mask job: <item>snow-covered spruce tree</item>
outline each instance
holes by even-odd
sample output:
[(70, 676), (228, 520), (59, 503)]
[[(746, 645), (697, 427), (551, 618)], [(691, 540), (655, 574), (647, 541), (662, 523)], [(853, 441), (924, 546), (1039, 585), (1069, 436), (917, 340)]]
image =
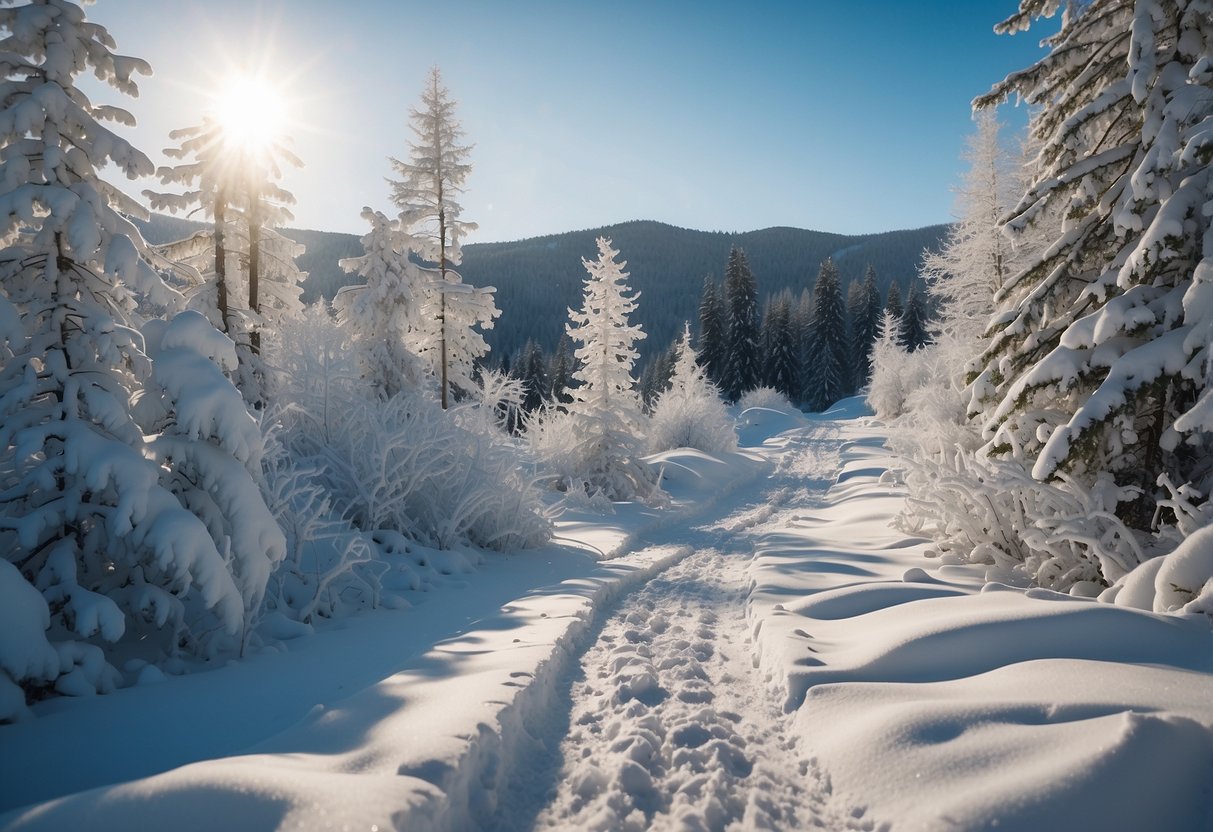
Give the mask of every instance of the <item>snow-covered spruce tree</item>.
[(821, 264), (813, 294), (812, 329), (808, 344), (804, 377), (804, 401), (812, 410), (823, 411), (846, 395), (847, 365), (849, 337), (837, 267), (830, 258)]
[(433, 67), (427, 77), (420, 108), (410, 109), (411, 129), (414, 135), (408, 161), (390, 160), (402, 180), (392, 182), (393, 199), (400, 212), (400, 224), (414, 242), (413, 250), (422, 258), (437, 265), (431, 286), (429, 303), (422, 317), (425, 336), (415, 349), (428, 361), (439, 381), (441, 406), (446, 410), (450, 386), (467, 392), (475, 389), (474, 366), (489, 350), (477, 327), (488, 330), (500, 313), (493, 302), (493, 287), (477, 288), (465, 284), (454, 268), (461, 262), (461, 240), (477, 224), (461, 220), (462, 208), (458, 201), (471, 168), (468, 158), (470, 147), (460, 143), (463, 133), (455, 114), (455, 103), (442, 83), (439, 68)]
[[(1105, 493), (1117, 516), (1136, 529), (1148, 528), (1159, 501), (1156, 483), (1162, 475), (1177, 486), (1189, 484), (1206, 495), (1213, 484), (1207, 459), (1209, 348), (1213, 319), (1213, 218), (1207, 207), (1213, 180), (1213, 6), (1206, 0), (1098, 0), (1068, 8), (1049, 55), (1028, 69), (1011, 75), (975, 104), (988, 107), (1012, 95), (1045, 107), (1032, 126), (1041, 145), (1039, 179), (1013, 210), (1007, 224), (1012, 233), (1023, 233), (1047, 212), (1060, 210), (1065, 222), (1053, 243), (1004, 283), (975, 393), (991, 454), (1021, 461), (1038, 480), (1060, 479)], [(1088, 547), (1099, 578), (1112, 582), (1134, 565), (1128, 554), (1096, 545)], [(1019, 12), (998, 27), (1003, 33), (1026, 29), (1033, 18), (1058, 11), (1059, 0), (1022, 0)]]
[(597, 238), (598, 259), (582, 261), (588, 273), (582, 310), (569, 310), (568, 336), (578, 345), (575, 354), (579, 364), (574, 376), (579, 383), (565, 412), (551, 409), (533, 425), (528, 433), (537, 454), (558, 479), (558, 485), (566, 490), (598, 494), (612, 501), (657, 497), (656, 471), (641, 460), (643, 418), (632, 372), (638, 353), (634, 344), (646, 336), (638, 325), (628, 323), (628, 316), (635, 310), (637, 296), (628, 294), (626, 264), (615, 260), (619, 253), (606, 238)]
[[(130, 114), (119, 108), (94, 104), (74, 83), (85, 72), (126, 94), (138, 94), (133, 76), (150, 72), (144, 61), (114, 54), (114, 41), (103, 27), (88, 21), (77, 2), (51, 1), (0, 8), (0, 71), (7, 80), (0, 95), (0, 287), (9, 354), (0, 373), (0, 531), (6, 626), (35, 640), (0, 653), (0, 722), (24, 711), (19, 685), (27, 690), (52, 685), (61, 693), (76, 694), (112, 688), (117, 678), (97, 643), (121, 639), (130, 617), (162, 621), (155, 598), (191, 596), (216, 615), (222, 630), (237, 634), (244, 623), (245, 600), (205, 525), (160, 483), (160, 469), (146, 454), (144, 436), (132, 417), (130, 401), (151, 369), (132, 315), (137, 299), (164, 308), (178, 302), (149, 263), (150, 253), (126, 216), (145, 213), (98, 173), (108, 163), (131, 179), (153, 173), (149, 159), (104, 125), (105, 121), (133, 124)], [(148, 593), (131, 591), (134, 586), (153, 587)]]
[(896, 283), (891, 283), (887, 292), (883, 310), (893, 315), (899, 322), (905, 313), (905, 306), (901, 294), (900, 286)]
[(549, 373), (549, 397), (551, 401), (558, 403), (565, 403), (569, 402), (568, 389), (573, 382), (572, 375), (574, 368), (573, 347), (571, 341), (566, 334), (562, 334), (550, 364)]
[(901, 415), (906, 395), (902, 375), (907, 355), (900, 343), (900, 320), (887, 310), (882, 315), (880, 327), (873, 347), (872, 360), (872, 372), (867, 395), (868, 404), (878, 418), (889, 420)]
[(650, 452), (658, 452), (681, 447), (695, 448), (708, 453), (724, 453), (736, 449), (737, 441), (733, 423), (716, 387), (707, 376), (706, 371), (691, 344), (689, 323), (676, 347), (677, 354), (669, 388), (659, 395), (654, 405), (648, 428), (648, 443)]
[[(263, 443), (261, 430), (225, 373), (236, 370), (236, 345), (198, 312), (186, 310), (167, 323), (157, 318), (144, 326), (146, 350), (153, 363), (151, 377), (135, 408), (135, 417), (150, 436), (149, 450), (162, 467), (161, 481), (204, 523), (225, 559), (243, 599), (246, 621), (241, 650), (250, 634), (247, 626), (258, 614), (272, 570), (286, 557), (286, 539), (261, 492)], [(200, 649), (208, 646), (198, 633), (184, 633), (186, 606), (136, 574), (124, 590), (131, 598), (141, 598), (140, 609), (160, 627), (171, 620), (169, 650), (178, 641), (195, 642)]]
[(362, 256), (340, 260), (340, 265), (348, 273), (356, 274), (364, 282), (342, 288), (335, 297), (334, 304), (340, 325), (346, 329), (356, 352), (363, 376), (376, 394), (386, 399), (404, 390), (415, 390), (421, 386), (424, 375), (424, 368), (419, 357), (409, 347), (409, 340), (421, 326), (421, 310), (429, 277), (407, 255), (408, 247), (396, 223), (378, 212), (365, 207), (362, 214), (372, 228), (361, 240), (365, 252)]
[(976, 114), (976, 132), (969, 137), (963, 158), (970, 165), (957, 191), (957, 220), (951, 225), (940, 249), (924, 253), (921, 274), (938, 306), (938, 326), (943, 333), (974, 345), (974, 353), (994, 309), (994, 296), (1017, 265), (1016, 250), (1003, 230), (1003, 218), (1022, 193), (1024, 184), (1014, 168), (1015, 159), (1005, 146), (1000, 135), (1002, 126), (993, 110)]
[(699, 321), (699, 354), (708, 378), (718, 385), (722, 377), (727, 353), (727, 325), (723, 303), (716, 283), (710, 274), (704, 280), (698, 311)]
[(145, 191), (154, 210), (198, 212), (212, 220), (212, 227), (158, 248), (163, 257), (187, 267), (196, 282), (189, 292), (190, 303), (236, 342), (239, 358), (236, 381), (247, 401), (260, 406), (264, 400), (266, 367), (261, 357), (262, 337), (302, 311), (300, 282), (307, 276), (297, 268), (296, 259), (304, 248), (275, 229), (294, 218), (288, 207), (295, 202), (293, 195), (279, 185), (284, 164), (299, 167), (303, 164), (279, 137), (265, 136), (252, 140), (247, 135), (231, 135), (216, 118), (204, 115), (201, 124), (173, 131), (169, 136), (181, 143), (164, 151), (169, 158), (182, 160), (180, 164), (160, 167), (156, 173), (164, 185), (183, 189), (181, 193)]
[(760, 352), (760, 335), (756, 281), (743, 251), (735, 246), (730, 251), (723, 287), (727, 345), (721, 387), (730, 401), (737, 401), (743, 393), (758, 386), (761, 381)]

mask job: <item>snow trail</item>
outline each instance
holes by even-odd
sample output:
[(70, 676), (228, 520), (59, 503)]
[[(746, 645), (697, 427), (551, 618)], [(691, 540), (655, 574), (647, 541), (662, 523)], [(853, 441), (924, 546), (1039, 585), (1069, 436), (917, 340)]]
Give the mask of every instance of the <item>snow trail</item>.
[(852, 816), (829, 818), (829, 787), (800, 755), (779, 700), (755, 668), (754, 652), (746, 619), (747, 569), (755, 539), (787, 512), (802, 508), (824, 493), (837, 466), (839, 442), (833, 425), (826, 423), (761, 449), (776, 462), (772, 475), (734, 498), (734, 510), (706, 526), (690, 522), (661, 531), (662, 540), (691, 546), (695, 550), (604, 611), (598, 635), (566, 679), (564, 709), (545, 729), (540, 743), (559, 750), (525, 767), (529, 783), (519, 774), (513, 809), (503, 806), (498, 828), (621, 830), (663, 829), (722, 830), (739, 825), (747, 829), (852, 828), (866, 826)]

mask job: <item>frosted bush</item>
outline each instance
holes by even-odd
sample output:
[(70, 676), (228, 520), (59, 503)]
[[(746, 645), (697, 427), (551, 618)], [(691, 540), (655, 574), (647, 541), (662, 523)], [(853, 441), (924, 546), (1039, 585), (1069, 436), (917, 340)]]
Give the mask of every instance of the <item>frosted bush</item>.
[(680, 342), (670, 385), (657, 399), (648, 422), (648, 445), (651, 453), (682, 447), (694, 448), (710, 453), (725, 453), (736, 449), (737, 441), (734, 425), (716, 387), (707, 377), (690, 342), (689, 324)]
[(773, 388), (761, 386), (750, 390), (743, 394), (737, 404), (738, 411), (743, 411), (747, 409), (757, 407), (791, 413), (797, 409), (786, 396)]

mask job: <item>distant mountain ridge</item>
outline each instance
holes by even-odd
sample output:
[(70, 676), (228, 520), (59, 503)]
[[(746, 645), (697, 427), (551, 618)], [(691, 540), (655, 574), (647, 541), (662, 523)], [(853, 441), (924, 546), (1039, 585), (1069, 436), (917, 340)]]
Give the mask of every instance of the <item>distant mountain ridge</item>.
[[(863, 235), (846, 235), (784, 227), (776, 227), (741, 233), (695, 231), (653, 221), (643, 220), (506, 242), (466, 244), (460, 273), (469, 284), (497, 287), (497, 304), (503, 313), (486, 337), (497, 359), (514, 354), (532, 337), (546, 350), (553, 351), (564, 329), (568, 307), (580, 307), (585, 272), (580, 259), (596, 255), (595, 238), (609, 237), (628, 264), (631, 287), (641, 293), (636, 318), (649, 337), (640, 344), (644, 357), (666, 348), (681, 330), (683, 320), (696, 324), (699, 299), (705, 274), (721, 278), (731, 245), (744, 249), (757, 280), (760, 297), (787, 289), (795, 293), (812, 288), (820, 263), (830, 256), (838, 264), (844, 288), (851, 280), (860, 279), (869, 264), (875, 268), (882, 291), (895, 281), (904, 291), (916, 275), (923, 250), (938, 248), (949, 226), (941, 225)], [(309, 276), (304, 285), (304, 300), (331, 299), (339, 288), (354, 281), (337, 266), (341, 258), (362, 254), (359, 235), (286, 228), (285, 234), (308, 247), (297, 263)], [(149, 242), (158, 243), (182, 237), (198, 227), (196, 223), (172, 217), (156, 216), (142, 228)]]

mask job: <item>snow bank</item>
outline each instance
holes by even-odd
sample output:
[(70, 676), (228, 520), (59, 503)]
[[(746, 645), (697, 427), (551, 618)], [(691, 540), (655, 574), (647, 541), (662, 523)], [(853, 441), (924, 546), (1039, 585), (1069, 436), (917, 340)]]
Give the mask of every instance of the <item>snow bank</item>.
[(923, 557), (928, 542), (903, 536), (890, 528), (904, 497), (884, 474), (889, 462), (876, 429), (863, 419), (839, 425), (844, 444), (834, 485), (822, 499), (809, 498), (771, 523), (755, 548), (747, 610), (759, 665), (794, 715), (802, 752), (829, 777), (839, 803), (867, 806), (866, 820), (900, 829), (993, 828), (1205, 829), (1213, 822), (1209, 772), (1213, 755), (1213, 637), (1203, 616), (1162, 615), (1043, 590), (1027, 590), (1009, 585), (1012, 577), (975, 565), (937, 566)]

